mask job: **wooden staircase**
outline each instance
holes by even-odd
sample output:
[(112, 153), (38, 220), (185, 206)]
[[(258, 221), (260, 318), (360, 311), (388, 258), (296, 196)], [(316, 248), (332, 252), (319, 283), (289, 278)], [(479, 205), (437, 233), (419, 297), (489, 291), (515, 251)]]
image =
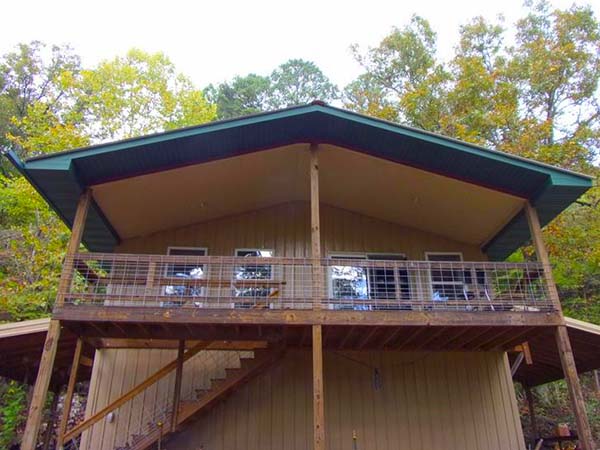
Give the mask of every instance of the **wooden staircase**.
[[(279, 345), (268, 348), (253, 350), (253, 356), (240, 357), (240, 368), (225, 368), (225, 377), (212, 379), (207, 389), (196, 389), (196, 399), (189, 399), (180, 401), (177, 417), (177, 428), (192, 417), (208, 410), (217, 403), (225, 398), (235, 390), (273, 364), (283, 356), (284, 350), (283, 346)], [(143, 434), (135, 434), (131, 436), (131, 440), (124, 446), (115, 447), (115, 450), (145, 450), (151, 448), (157, 441), (162, 440), (171, 434), (171, 415), (170, 408), (167, 408), (161, 421), (152, 425), (148, 431)]]

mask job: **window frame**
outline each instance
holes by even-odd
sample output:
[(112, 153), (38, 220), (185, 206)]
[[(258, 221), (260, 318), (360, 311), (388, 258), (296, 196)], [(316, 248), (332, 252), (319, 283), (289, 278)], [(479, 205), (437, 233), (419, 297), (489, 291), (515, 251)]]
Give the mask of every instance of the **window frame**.
[[(366, 253), (362, 252), (328, 252), (328, 259), (347, 259), (351, 258), (367, 260)], [(343, 300), (343, 298), (336, 298), (333, 285), (333, 274), (332, 267), (334, 266), (328, 265), (329, 269), (327, 274), (328, 282), (328, 294), (329, 300)], [(366, 276), (367, 290), (367, 298), (352, 298), (346, 300), (350, 301), (360, 301), (365, 302), (369, 300), (368, 293), (368, 275)]]
[[(441, 262), (464, 262), (463, 253), (458, 251), (425, 251), (425, 260), (430, 263)], [(465, 278), (462, 282), (456, 281), (444, 281), (434, 282), (432, 273), (434, 269), (430, 268), (428, 271), (428, 274), (430, 297), (433, 301), (434, 293), (434, 284), (438, 285), (455, 286), (461, 286), (463, 291), (463, 296), (466, 283)], [(432, 261), (428, 258), (431, 256), (435, 256), (437, 255), (452, 255), (460, 257), (458, 261)], [(461, 299), (455, 298), (450, 298), (442, 301), (456, 301)], [(464, 270), (460, 269), (463, 274), (463, 279), (464, 277)]]
[[(367, 252), (366, 254), (367, 260), (378, 260), (377, 258), (378, 256), (385, 257), (394, 257), (383, 261), (406, 261), (409, 259), (405, 253), (383, 252)], [(404, 301), (410, 301), (411, 289), (411, 279), (410, 274), (407, 270), (408, 292), (409, 298), (403, 300), (401, 290), (396, 289), (396, 287), (400, 287), (399, 278), (399, 272), (397, 267), (393, 268), (394, 274), (394, 279), (395, 295), (394, 300), (401, 302)], [(368, 286), (367, 287), (369, 294), (371, 293), (371, 270), (368, 270), (367, 273)], [(375, 256), (375, 258), (370, 259), (370, 256)], [(389, 298), (384, 300), (390, 300)]]
[[(395, 257), (398, 259), (390, 259), (390, 261), (407, 261), (407, 257), (406, 253), (400, 252), (339, 252), (335, 251), (328, 253), (328, 259), (332, 259), (341, 258), (341, 259), (350, 258), (362, 259), (366, 261), (371, 260), (378, 260), (377, 256), (386, 257)], [(377, 301), (377, 299), (371, 297), (371, 287), (372, 283), (370, 270), (366, 269), (367, 298), (353, 298), (347, 300), (367, 302)], [(332, 271), (328, 270), (328, 297), (333, 300), (342, 300), (335, 297), (335, 292), (334, 292)], [(397, 283), (398, 273), (397, 269), (394, 269), (394, 282)], [(402, 301), (397, 292), (396, 293), (395, 300)], [(410, 288), (410, 274), (408, 274), (409, 280), (409, 290)]]
[[(194, 256), (192, 255), (172, 255), (170, 251), (174, 250), (202, 251), (204, 251), (203, 255), (194, 255), (197, 256), (208, 256), (208, 247), (182, 246), (168, 246), (166, 256)], [(200, 291), (200, 295), (198, 296), (187, 295), (187, 293), (187, 291), (183, 297), (202, 297), (206, 296), (206, 288), (201, 286)], [(165, 264), (165, 267), (163, 277), (173, 278), (169, 274), (169, 268), (170, 264)], [(182, 297), (177, 295), (173, 294), (167, 294), (166, 291), (168, 287), (175, 287), (178, 285), (165, 285), (163, 291), (166, 296), (172, 295), (175, 297)], [(205, 264), (198, 265), (204, 270)], [(184, 289), (187, 290), (188, 288), (184, 286)], [(200, 279), (204, 278), (204, 275), (200, 278)]]
[[(245, 247), (240, 248), (234, 248), (234, 258), (242, 258), (245, 256), (239, 256), (237, 252), (271, 252), (271, 257), (260, 257), (266, 260), (270, 258), (275, 257), (275, 250), (271, 248)], [(264, 278), (266, 280), (274, 280), (274, 268), (273, 264), (265, 263), (267, 264), (260, 264), (260, 266), (269, 266), (269, 278)], [(239, 295), (235, 295), (236, 289), (233, 284), (236, 280), (236, 272), (237, 268), (234, 263), (233, 270), (231, 279), (232, 281), (232, 289), (234, 294), (233, 297), (237, 297)], [(264, 298), (261, 296), (255, 296), (258, 298)], [(254, 278), (254, 279), (259, 280), (263, 278)], [(247, 288), (250, 289), (259, 289), (257, 288)], [(259, 266), (259, 264), (256, 265)]]

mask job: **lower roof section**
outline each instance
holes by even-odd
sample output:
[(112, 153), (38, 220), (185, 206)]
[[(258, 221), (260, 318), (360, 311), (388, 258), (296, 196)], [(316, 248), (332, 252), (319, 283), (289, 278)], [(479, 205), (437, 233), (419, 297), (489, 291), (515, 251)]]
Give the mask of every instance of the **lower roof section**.
[[(8, 156), (68, 225), (72, 224), (77, 197), (87, 187), (175, 168), (199, 164), (296, 144), (318, 143), (331, 145), (500, 192), (532, 202), (538, 211), (543, 226), (592, 186), (592, 180), (588, 177), (532, 161), (425, 132), (320, 104), (303, 106), (128, 140), (34, 158), (22, 163), (13, 155)], [(524, 218), (517, 214), (506, 218), (506, 224), (484, 247), (490, 259), (503, 260), (528, 239), (528, 232)], [(89, 217), (83, 239), (86, 246), (93, 251), (111, 251), (122, 237), (96, 203)]]
[[(553, 329), (540, 330), (537, 335), (528, 340), (533, 363), (528, 366), (524, 361), (520, 366), (514, 378), (528, 386), (534, 386), (564, 378)], [(600, 326), (587, 322), (565, 317), (566, 323), (576, 365), (578, 372), (583, 373), (600, 368)]]
[[(38, 319), (4, 324), (0, 325), (0, 377), (5, 377), (26, 384), (34, 384), (36, 379), (42, 352), (50, 322), (49, 318)], [(67, 329), (63, 329), (59, 340), (50, 388), (57, 391), (68, 382), (78, 336)], [(92, 366), (93, 350), (89, 345), (84, 345), (83, 350), (84, 359), (78, 371), (78, 380), (82, 381), (90, 378)]]

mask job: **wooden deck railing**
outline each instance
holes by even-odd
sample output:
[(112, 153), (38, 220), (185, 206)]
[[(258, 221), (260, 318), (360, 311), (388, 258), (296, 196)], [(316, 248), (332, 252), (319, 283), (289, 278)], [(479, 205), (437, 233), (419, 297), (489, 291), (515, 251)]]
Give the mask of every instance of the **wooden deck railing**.
[(320, 270), (314, 271), (313, 259), (204, 256), (179, 256), (126, 254), (78, 253), (65, 264), (71, 264), (75, 273), (67, 290), (58, 296), (64, 304), (77, 305), (128, 306), (178, 308), (220, 308), (312, 309), (316, 306), (323, 309), (364, 311), (381, 310), (422, 310), (487, 311), (553, 311), (557, 309), (550, 298), (542, 266), (538, 263), (452, 262), (344, 259), (321, 259)]

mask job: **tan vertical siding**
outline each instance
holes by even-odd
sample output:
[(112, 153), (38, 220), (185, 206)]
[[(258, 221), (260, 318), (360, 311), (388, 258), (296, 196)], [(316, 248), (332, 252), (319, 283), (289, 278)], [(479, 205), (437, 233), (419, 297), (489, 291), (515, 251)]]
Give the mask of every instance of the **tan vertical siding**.
[[(207, 247), (210, 255), (233, 255), (236, 248), (272, 248), (277, 256), (302, 257), (310, 256), (310, 226), (309, 205), (304, 202), (295, 202), (224, 218), (173, 230), (168, 230), (148, 236), (126, 240), (121, 243), (117, 251), (129, 253), (146, 253), (165, 254), (169, 246), (186, 246)], [(322, 204), (321, 210), (323, 255), (327, 255), (336, 252), (383, 252), (404, 253), (409, 259), (418, 260), (424, 259), (426, 251), (462, 252), (465, 260), (481, 260), (485, 258), (478, 247), (462, 243), (333, 207)]]
[[(523, 437), (506, 356), (500, 353), (466, 352), (452, 353), (348, 352), (344, 353), (325, 352), (325, 384), (326, 426), (328, 449), (351, 449), (353, 432), (358, 436), (358, 447), (382, 450), (404, 448), (428, 450), (442, 448), (479, 449), (523, 449)], [(285, 449), (296, 450), (310, 448), (312, 436), (311, 371), (310, 352), (290, 351), (284, 361), (253, 380), (207, 414), (200, 417), (172, 442), (167, 448), (194, 450), (201, 447), (217, 450)], [(98, 355), (91, 383), (88, 416), (127, 390), (174, 357), (175, 351), (159, 350), (101, 350)], [(172, 392), (172, 380), (166, 380), (118, 411), (113, 422), (102, 421), (83, 437), (81, 449), (111, 449), (125, 442), (133, 430), (137, 430), (141, 421), (151, 413), (158, 399), (158, 403)], [(201, 386), (224, 371), (212, 357), (191, 360), (184, 379), (184, 393), (193, 379)], [(374, 389), (373, 368), (380, 370), (381, 390)], [(228, 366), (235, 367), (237, 355), (233, 354), (227, 361)]]
[[(359, 449), (389, 450), (403, 448), (430, 450), (441, 448), (507, 450), (524, 449), (523, 438), (506, 358), (502, 353), (407, 353), (391, 352), (379, 353), (355, 352), (342, 354), (325, 352), (325, 392), (327, 448), (333, 450), (352, 448), (352, 435), (356, 432)], [(210, 412), (196, 419), (168, 443), (168, 448), (180, 449), (243, 450), (262, 450), (269, 449), (304, 450), (311, 447), (312, 428), (310, 352), (290, 351), (283, 362), (253, 380)], [(376, 391), (373, 382), (373, 367), (380, 371), (382, 387)]]
[[(105, 349), (97, 351), (90, 386), (90, 393), (85, 416), (89, 417), (146, 379), (156, 371), (176, 358), (177, 351), (171, 350), (124, 350)], [(133, 433), (139, 433), (153, 417), (155, 413), (162, 411), (172, 398), (174, 386), (174, 373), (171, 373), (116, 410), (112, 422), (107, 419), (102, 420), (82, 435), (81, 450), (111, 450), (130, 441)], [(195, 396), (195, 390), (209, 387), (211, 379), (224, 377), (226, 368), (235, 368), (240, 366), (240, 356), (248, 352), (234, 352), (204, 351), (189, 360), (184, 367), (184, 375), (182, 381), (182, 399), (189, 399)], [(240, 405), (247, 411), (247, 406)]]

